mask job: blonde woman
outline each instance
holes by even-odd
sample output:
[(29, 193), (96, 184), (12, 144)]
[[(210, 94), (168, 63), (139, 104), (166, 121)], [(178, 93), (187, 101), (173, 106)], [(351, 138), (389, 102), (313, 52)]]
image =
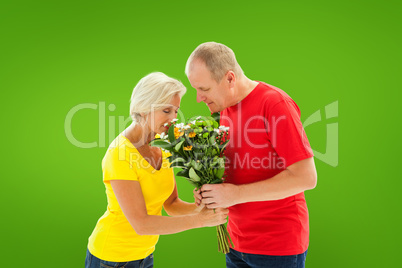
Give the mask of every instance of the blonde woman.
[[(167, 131), (165, 124), (176, 118), (181, 98), (187, 90), (182, 83), (161, 73), (151, 73), (140, 80), (134, 89), (131, 97), (130, 114), (133, 120), (132, 124), (119, 135), (109, 147), (102, 161), (103, 179), (106, 189), (108, 204), (106, 212), (98, 221), (92, 234), (89, 238), (88, 248), (85, 263), (85, 268), (114, 267), (153, 267), (153, 254), (159, 235), (178, 233), (189, 229), (210, 226), (215, 226), (226, 222), (228, 210), (224, 209), (213, 211), (183, 201), (179, 199), (174, 177), (173, 171), (169, 166), (166, 153), (159, 148), (148, 146), (155, 135)], [(171, 217), (161, 215), (162, 206)]]

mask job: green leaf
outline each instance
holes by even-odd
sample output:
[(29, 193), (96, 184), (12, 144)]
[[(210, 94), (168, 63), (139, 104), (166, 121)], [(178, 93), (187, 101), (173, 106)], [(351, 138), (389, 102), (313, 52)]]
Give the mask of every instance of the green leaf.
[(226, 140), (223, 144), (219, 146), (221, 151), (223, 151), (228, 144), (229, 142), (229, 140)]
[(209, 139), (210, 144), (214, 145), (216, 142), (216, 137), (215, 136), (211, 136)]
[(203, 134), (203, 138), (207, 138), (209, 135), (209, 133), (207, 132)]
[(209, 183), (211, 184), (218, 184), (223, 182), (222, 178), (216, 178)]
[(197, 174), (193, 168), (190, 168), (189, 173), (190, 178), (195, 181), (197, 182), (201, 180), (199, 176)]
[(178, 157), (174, 159), (171, 163), (170, 167), (175, 167), (186, 168), (185, 163), (186, 163), (185, 159), (181, 158), (182, 157)]
[(175, 125), (173, 124), (169, 127), (168, 134), (168, 138), (171, 143), (175, 141), (174, 131)]
[(179, 143), (176, 144), (175, 149), (177, 151), (179, 151), (181, 147), (185, 140), (186, 139), (182, 139)]
[(194, 160), (193, 161), (192, 159), (191, 164), (194, 169), (199, 171), (200, 169), (201, 171), (202, 165), (201, 163)]
[(193, 181), (193, 180), (189, 178), (187, 179), (188, 181), (189, 182), (195, 187), (198, 189), (201, 188), (202, 185), (198, 182)]
[(181, 162), (185, 163), (186, 162), (184, 158), (180, 157), (175, 157), (177, 158), (173, 159), (173, 161), (170, 162), (172, 163)]
[(183, 164), (183, 163), (178, 162), (176, 163), (171, 163), (170, 167), (173, 168), (173, 167), (180, 168), (186, 168)]
[(171, 150), (173, 147), (169, 142), (159, 139), (155, 139), (157, 140), (152, 140), (150, 143), (150, 145), (156, 147), (163, 148), (167, 150)]
[(224, 174), (225, 168), (219, 168), (216, 173), (215, 176), (217, 178), (221, 179), (222, 178)]
[[(190, 158), (189, 157), (189, 153), (186, 153), (189, 151), (184, 151), (183, 147), (185, 146), (181, 146), (178, 151), (177, 151), (179, 155), (186, 159)], [(186, 139), (182, 138), (184, 142), (184, 140)]]
[[(220, 113), (218, 112), (216, 112), (212, 114), (211, 116), (219, 125), (220, 119)], [(215, 127), (215, 123), (214, 126), (216, 129), (218, 126)]]
[(211, 161), (211, 165), (212, 167), (219, 166), (220, 162), (219, 163), (219, 158), (215, 156), (213, 160)]
[(219, 163), (219, 167), (224, 169), (225, 165), (225, 160), (222, 156), (222, 158), (218, 158), (217, 161)]
[(184, 177), (186, 178), (190, 178), (189, 174), (189, 170), (188, 169), (184, 169), (175, 174), (178, 176)]

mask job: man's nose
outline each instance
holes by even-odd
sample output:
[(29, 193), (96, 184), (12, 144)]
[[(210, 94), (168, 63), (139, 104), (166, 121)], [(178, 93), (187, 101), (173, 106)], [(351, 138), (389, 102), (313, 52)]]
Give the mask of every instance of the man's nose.
[(201, 93), (197, 91), (197, 98), (196, 99), (198, 103), (205, 100), (205, 97), (201, 94), (199, 94)]

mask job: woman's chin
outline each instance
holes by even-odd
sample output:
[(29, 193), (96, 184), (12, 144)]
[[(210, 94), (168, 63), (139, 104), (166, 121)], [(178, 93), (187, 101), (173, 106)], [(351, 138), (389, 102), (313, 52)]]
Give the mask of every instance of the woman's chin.
[(162, 132), (166, 132), (165, 128), (161, 128), (159, 129), (154, 131), (155, 134), (159, 134), (159, 136)]

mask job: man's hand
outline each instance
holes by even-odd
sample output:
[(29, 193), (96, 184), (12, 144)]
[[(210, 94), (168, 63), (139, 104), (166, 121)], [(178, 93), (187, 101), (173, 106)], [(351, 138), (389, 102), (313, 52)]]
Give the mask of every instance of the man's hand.
[(225, 183), (220, 184), (206, 184), (201, 187), (202, 203), (206, 205), (206, 207), (210, 209), (219, 208), (226, 208), (234, 205), (238, 203), (239, 192), (239, 187), (233, 184)]

